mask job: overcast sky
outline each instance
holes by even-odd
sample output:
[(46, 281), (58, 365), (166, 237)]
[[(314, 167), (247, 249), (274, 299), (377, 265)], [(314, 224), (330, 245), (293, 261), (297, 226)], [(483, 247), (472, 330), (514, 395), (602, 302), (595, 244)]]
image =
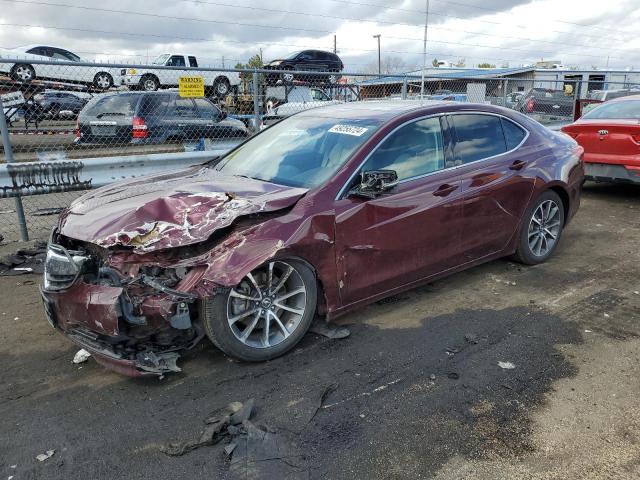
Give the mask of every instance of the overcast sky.
[[(66, 48), (89, 60), (142, 61), (165, 52), (194, 53), (201, 59), (201, 64), (220, 65), (224, 56), (226, 67), (245, 61), (261, 49), (265, 62), (304, 48), (333, 49), (333, 38), (336, 34), (338, 51), (349, 72), (365, 71), (377, 63), (377, 44), (372, 35), (381, 34), (382, 56), (405, 70), (421, 66), (425, 13), (425, 0), (317, 0), (313, 2), (286, 0), (272, 1), (228, 0), (31, 0), (0, 0), (0, 47), (9, 48), (27, 44), (42, 43)], [(557, 60), (568, 66), (607, 66), (621, 68), (640, 67), (640, 11), (637, 0), (431, 0), (427, 48), (429, 64), (433, 58), (452, 61), (464, 59), (467, 67), (486, 62), (497, 65), (519, 66), (541, 60)]]

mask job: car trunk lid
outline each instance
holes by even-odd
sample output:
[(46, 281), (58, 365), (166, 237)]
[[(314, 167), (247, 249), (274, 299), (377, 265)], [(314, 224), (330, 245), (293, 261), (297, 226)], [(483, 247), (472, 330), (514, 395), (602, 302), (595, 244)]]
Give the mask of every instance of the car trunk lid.
[(614, 120), (582, 120), (571, 125), (563, 127), (562, 131), (573, 137), (580, 145), (584, 147), (586, 155), (593, 154), (605, 154), (613, 156), (635, 156), (640, 155), (640, 121), (635, 119), (625, 120), (620, 119)]

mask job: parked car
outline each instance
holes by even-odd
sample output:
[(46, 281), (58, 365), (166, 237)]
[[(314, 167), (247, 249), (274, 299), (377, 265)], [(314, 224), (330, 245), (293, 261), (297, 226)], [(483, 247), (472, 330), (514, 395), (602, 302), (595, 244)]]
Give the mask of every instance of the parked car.
[(524, 92), (512, 92), (506, 95), (506, 102), (504, 106), (508, 108), (515, 108), (519, 101), (520, 101), (524, 94)]
[(629, 88), (625, 89), (596, 90), (594, 90), (589, 92), (587, 96), (588, 99), (597, 100), (603, 102), (617, 98), (623, 97), (631, 95), (636, 95), (640, 93), (639, 89), (632, 89)]
[[(344, 102), (337, 100), (333, 100), (322, 90), (317, 88), (302, 86), (297, 86), (288, 94), (289, 101), (285, 103), (276, 104), (276, 99), (272, 96), (267, 102), (267, 109), (266, 113), (262, 118), (262, 126), (265, 127), (269, 126), (284, 118), (304, 110), (336, 104)], [(280, 87), (269, 87), (272, 89)]]
[(534, 88), (530, 90), (519, 99), (515, 109), (523, 113), (530, 114), (539, 114), (557, 116), (572, 116), (574, 104), (574, 99), (572, 95), (568, 95), (562, 90), (557, 90), (541, 88)]
[(333, 84), (337, 82), (341, 77), (340, 72), (344, 69), (344, 65), (340, 58), (334, 53), (318, 50), (303, 50), (291, 54), (285, 58), (281, 59), (273, 60), (264, 66), (266, 70), (324, 72), (332, 72), (327, 75), (322, 76), (309, 74), (299, 75), (291, 73), (283, 73), (265, 74), (265, 80), (268, 85), (272, 85), (281, 80), (288, 84), (295, 80), (308, 81), (321, 81)]
[(640, 183), (640, 95), (620, 97), (600, 104), (570, 125), (564, 126), (561, 130), (576, 140), (585, 150), (584, 156), (587, 179), (608, 182)]
[[(65, 65), (64, 62), (79, 62), (84, 61), (77, 55), (66, 49), (39, 44), (35, 45), (29, 45), (12, 49), (0, 49), (0, 72), (9, 74), (12, 79), (19, 82), (30, 82), (37, 78), (64, 81), (83, 84), (104, 90), (111, 88), (114, 84), (114, 69), (98, 66), (94, 67)], [(59, 61), (61, 65), (39, 64), (32, 62), (38, 60)], [(2, 63), (4, 58), (20, 59), (20, 62), (8, 63)]]
[[(171, 53), (167, 53), (158, 56), (149, 67), (124, 68), (120, 70), (121, 78), (120, 83), (134, 90), (155, 91), (161, 88), (178, 87), (180, 76), (202, 76), (205, 84), (205, 91), (208, 96), (215, 96), (222, 99), (231, 92), (240, 82), (239, 74), (232, 72), (222, 72), (206, 70), (198, 70), (198, 61), (195, 55), (187, 55)], [(174, 67), (170, 69), (163, 69), (153, 68), (153, 66)]]
[(259, 133), (216, 161), (179, 171), (129, 180), (88, 192), (63, 212), (49, 242), (42, 293), (49, 322), (74, 342), (90, 351), (98, 362), (128, 375), (160, 374), (178, 369), (175, 362), (180, 350), (194, 346), (205, 334), (226, 354), (245, 361), (262, 361), (284, 354), (301, 340), (317, 313), (331, 319), (366, 304), (484, 262), (511, 254), (527, 265), (546, 261), (557, 248), (563, 229), (578, 209), (583, 178), (582, 148), (566, 135), (549, 132), (536, 122), (514, 111), (488, 105), (390, 100), (349, 103), (300, 112)]
[(430, 100), (452, 101), (463, 102), (467, 102), (467, 93), (458, 93), (448, 92), (450, 93), (436, 94), (430, 95), (426, 98)]
[(64, 111), (69, 111), (74, 114), (78, 114), (86, 104), (90, 98), (82, 98), (75, 94), (70, 92), (60, 91), (46, 91), (42, 94), (35, 95), (35, 99), (42, 108), (44, 113), (50, 117), (56, 118)]
[(214, 104), (206, 98), (181, 98), (177, 91), (161, 92), (115, 92), (98, 95), (91, 100), (79, 114), (76, 131), (76, 144), (120, 144), (131, 143), (138, 144), (178, 142), (203, 138), (243, 137), (248, 135), (248, 130), (241, 121), (229, 118)]

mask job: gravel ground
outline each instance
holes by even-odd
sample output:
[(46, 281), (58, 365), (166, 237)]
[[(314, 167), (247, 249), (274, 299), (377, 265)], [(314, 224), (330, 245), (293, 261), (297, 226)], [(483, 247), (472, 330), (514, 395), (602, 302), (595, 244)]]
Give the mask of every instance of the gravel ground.
[[(0, 361), (3, 367), (0, 379), (0, 475), (21, 479), (310, 478), (565, 479), (640, 478), (640, 382), (639, 265), (640, 257), (640, 188), (589, 184), (584, 192), (582, 209), (566, 231), (557, 254), (547, 264), (529, 268), (504, 260), (496, 261), (378, 303), (340, 319), (353, 333), (346, 340), (330, 340), (309, 333), (295, 351), (275, 361), (251, 365), (232, 362), (206, 342), (180, 361), (184, 372), (159, 379), (127, 379), (102, 369), (91, 359), (81, 366), (70, 363), (76, 349), (45, 323), (34, 276), (0, 277)], [(211, 415), (230, 402), (255, 398), (254, 423), (260, 427), (260, 440), (240, 444), (230, 461), (223, 452), (228, 439), (174, 458), (163, 454), (159, 447), (170, 442), (197, 438)], [(34, 457), (51, 449), (56, 452), (42, 463)], [(0, 254), (16, 249), (16, 243), (0, 248)], [(497, 362), (510, 362), (514, 368), (501, 368)]]

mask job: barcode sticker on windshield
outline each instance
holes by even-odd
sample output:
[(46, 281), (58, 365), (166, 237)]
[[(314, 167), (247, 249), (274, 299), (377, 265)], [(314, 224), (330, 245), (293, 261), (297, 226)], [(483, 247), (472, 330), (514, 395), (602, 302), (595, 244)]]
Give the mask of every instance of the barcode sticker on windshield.
[(369, 129), (362, 127), (347, 125), (342, 125), (338, 124), (330, 128), (329, 132), (349, 135), (356, 136), (361, 136)]

